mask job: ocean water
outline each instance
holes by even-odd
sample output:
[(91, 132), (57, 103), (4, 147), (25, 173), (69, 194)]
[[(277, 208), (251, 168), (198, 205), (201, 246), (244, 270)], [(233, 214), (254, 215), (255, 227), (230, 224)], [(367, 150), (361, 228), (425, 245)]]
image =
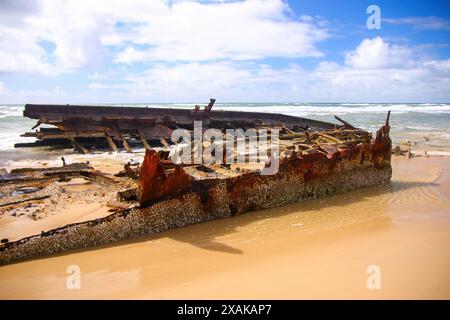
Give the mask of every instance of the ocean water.
[[(325, 104), (309, 103), (219, 103), (214, 106), (214, 110), (230, 110), (253, 111), (273, 113), (280, 113), (337, 123), (333, 116), (337, 115), (355, 126), (374, 132), (385, 122), (387, 112), (391, 109), (391, 134), (394, 144), (411, 141), (414, 149), (421, 151), (427, 150), (429, 154), (450, 154), (450, 104), (414, 104), (406, 103), (402, 104), (330, 103)], [(0, 164), (8, 159), (21, 159), (28, 156), (35, 158), (44, 158), (48, 155), (48, 151), (38, 150), (31, 148), (14, 149), (14, 144), (18, 142), (32, 142), (33, 138), (19, 137), (22, 133), (29, 131), (36, 121), (22, 117), (24, 105), (0, 105), (0, 155)], [(183, 103), (181, 104), (124, 104), (111, 106), (119, 106), (181, 108), (193, 109), (194, 103)]]

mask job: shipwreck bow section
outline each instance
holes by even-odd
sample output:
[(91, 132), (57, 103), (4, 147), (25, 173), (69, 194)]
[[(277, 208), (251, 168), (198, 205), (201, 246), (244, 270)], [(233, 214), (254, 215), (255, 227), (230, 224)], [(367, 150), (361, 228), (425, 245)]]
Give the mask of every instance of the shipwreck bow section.
[(288, 129), (280, 138), (282, 155), (279, 160), (279, 171), (272, 175), (261, 175), (261, 170), (244, 170), (224, 165), (207, 168), (203, 165), (189, 166), (176, 165), (167, 160), (163, 153), (148, 148), (140, 169), (135, 173), (128, 168), (127, 173), (138, 176), (136, 189), (130, 191), (138, 202), (135, 207), (115, 212), (106, 217), (84, 222), (71, 224), (12, 242), (5, 243), (0, 246), (0, 264), (10, 263), (17, 260), (80, 248), (84, 248), (156, 233), (169, 229), (212, 220), (231, 217), (251, 211), (281, 206), (303, 200), (323, 197), (364, 187), (384, 184), (389, 182), (392, 174), (391, 163), (391, 145), (389, 119), (389, 114), (385, 125), (381, 127), (373, 139), (369, 132), (355, 128), (348, 124), (340, 127), (331, 124), (316, 130), (300, 129), (296, 132)]

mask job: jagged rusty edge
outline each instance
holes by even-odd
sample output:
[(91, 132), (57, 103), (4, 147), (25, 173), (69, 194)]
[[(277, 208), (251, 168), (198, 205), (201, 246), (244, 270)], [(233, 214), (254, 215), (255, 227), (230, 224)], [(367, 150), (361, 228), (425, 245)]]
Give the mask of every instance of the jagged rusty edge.
[[(274, 175), (262, 176), (257, 172), (246, 173), (234, 178), (226, 179), (231, 211), (235, 214), (246, 211), (238, 208), (244, 189), (250, 189), (254, 186), (272, 180), (280, 179), (287, 176), (295, 176), (302, 175), (305, 183), (319, 176), (330, 173), (337, 164), (344, 159), (351, 161), (360, 156), (360, 164), (366, 160), (371, 160), (375, 168), (380, 168), (386, 165), (390, 166), (391, 142), (389, 135), (389, 124), (381, 127), (377, 132), (375, 140), (368, 144), (361, 143), (344, 148), (335, 148), (335, 151), (327, 152), (323, 150), (314, 150), (310, 153), (300, 154), (292, 152), (291, 156), (281, 159), (278, 173)], [(193, 189), (193, 179), (183, 170), (181, 166), (177, 166), (173, 172), (166, 175), (163, 167), (160, 162), (157, 152), (153, 150), (147, 150), (139, 178), (138, 199), (142, 206), (148, 206), (156, 201), (176, 196), (189, 191), (199, 191)], [(202, 182), (198, 181), (195, 186), (200, 186)], [(207, 190), (209, 186), (200, 189)], [(205, 192), (201, 192), (203, 197)]]
[(352, 145), (346, 148), (340, 148), (336, 147), (336, 151), (329, 153), (318, 150), (313, 150), (312, 152), (301, 154), (294, 152), (288, 157), (281, 159), (278, 172), (274, 175), (260, 175), (254, 172), (244, 174), (231, 179), (228, 183), (228, 190), (231, 210), (233, 214), (242, 213), (253, 209), (246, 207), (242, 208), (240, 204), (245, 196), (247, 190), (250, 195), (258, 184), (267, 185), (268, 182), (286, 177), (294, 177), (302, 175), (305, 182), (309, 182), (314, 179), (324, 175), (331, 174), (336, 165), (343, 160), (353, 161), (358, 157), (360, 158), (359, 163), (361, 164), (365, 161), (372, 161), (374, 168), (390, 168), (391, 152), (391, 140), (389, 136), (389, 127), (388, 123), (378, 130), (375, 139), (369, 143), (363, 143)]
[(141, 206), (147, 206), (154, 202), (164, 198), (176, 196), (192, 187), (193, 178), (185, 172), (181, 165), (175, 166), (175, 170), (167, 174), (166, 173), (160, 161), (158, 153), (154, 149), (149, 150), (147, 149), (140, 171), (137, 195), (138, 200)]

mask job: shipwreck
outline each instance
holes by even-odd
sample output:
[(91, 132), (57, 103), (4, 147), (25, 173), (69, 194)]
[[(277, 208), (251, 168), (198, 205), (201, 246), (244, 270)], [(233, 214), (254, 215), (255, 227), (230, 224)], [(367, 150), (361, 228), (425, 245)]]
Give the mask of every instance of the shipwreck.
[(173, 130), (181, 128), (192, 130), (196, 121), (202, 121), (204, 128), (215, 128), (220, 130), (240, 128), (244, 130), (251, 128), (283, 127), (294, 132), (325, 130), (335, 128), (334, 124), (280, 114), (253, 112), (212, 110), (216, 99), (210, 99), (210, 103), (202, 109), (197, 105), (192, 109), (125, 107), (61, 105), (42, 105), (26, 104), (24, 112), (24, 117), (38, 120), (32, 131), (43, 125), (50, 125), (50, 127), (42, 127), (38, 130), (24, 133), (23, 137), (35, 137), (37, 142), (29, 143), (18, 143), (14, 147), (59, 146), (71, 146), (83, 153), (90, 153), (93, 148), (106, 147), (115, 152), (120, 148), (132, 153), (132, 146), (142, 146), (149, 148), (156, 146), (168, 146)]
[[(131, 153), (134, 147), (145, 148), (145, 156), (139, 165), (125, 164), (123, 171), (115, 175), (109, 175), (98, 171), (86, 164), (72, 164), (57, 168), (18, 170), (0, 175), (0, 191), (7, 196), (0, 198), (0, 210), (19, 204), (12, 195), (15, 186), (25, 187), (38, 184), (42, 191), (55, 181), (68, 180), (79, 175), (115, 192), (116, 199), (109, 199), (121, 203), (110, 215), (98, 219), (70, 224), (13, 241), (3, 240), (0, 246), (0, 264), (73, 249), (90, 247), (154, 233), (191, 224), (232, 217), (251, 211), (280, 206), (304, 200), (328, 196), (365, 187), (389, 183), (392, 174), (389, 116), (374, 136), (370, 132), (360, 129), (337, 117), (340, 124), (336, 124), (280, 114), (213, 110), (215, 100), (211, 99), (210, 103), (203, 108), (196, 106), (191, 109), (49, 105), (25, 105), (24, 116), (37, 120), (35, 128), (46, 125), (39, 130), (24, 134), (38, 139), (36, 143), (16, 146), (23, 147), (50, 145), (70, 146), (84, 153), (90, 153), (102, 147), (115, 151), (122, 148)], [(278, 144), (277, 154), (268, 152), (265, 160), (250, 166), (233, 163), (229, 157), (220, 163), (177, 163), (169, 157), (174, 147), (171, 137), (175, 130), (182, 129), (192, 135), (197, 121), (201, 121), (205, 129), (217, 129), (227, 141), (226, 129), (268, 129), (265, 139)], [(19, 201), (44, 201), (42, 197), (59, 197), (55, 194), (34, 195), (29, 194)], [(276, 160), (278, 169), (272, 174), (261, 173)], [(192, 144), (192, 153), (205, 148), (204, 143)], [(244, 159), (252, 158), (246, 149)], [(276, 129), (279, 134), (275, 137), (271, 131)], [(232, 152), (231, 159), (240, 155)]]

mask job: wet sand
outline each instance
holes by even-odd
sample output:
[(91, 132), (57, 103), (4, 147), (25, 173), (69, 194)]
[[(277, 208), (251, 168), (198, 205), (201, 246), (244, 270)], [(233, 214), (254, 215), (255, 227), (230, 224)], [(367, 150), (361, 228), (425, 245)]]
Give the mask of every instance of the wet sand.
[[(278, 208), (248, 213), (235, 218), (209, 222), (168, 231), (155, 235), (88, 250), (66, 253), (0, 267), (0, 298), (61, 298), (65, 299), (84, 298), (168, 298), (191, 299), (225, 298), (240, 299), (250, 298), (263, 299), (332, 298), (406, 299), (429, 298), (450, 299), (450, 158), (446, 157), (393, 159), (393, 178), (390, 185), (369, 188), (324, 199), (308, 201)], [(381, 289), (369, 290), (366, 285), (367, 267), (375, 264), (381, 269)], [(81, 269), (81, 290), (69, 290), (66, 286), (69, 265), (78, 265)]]

